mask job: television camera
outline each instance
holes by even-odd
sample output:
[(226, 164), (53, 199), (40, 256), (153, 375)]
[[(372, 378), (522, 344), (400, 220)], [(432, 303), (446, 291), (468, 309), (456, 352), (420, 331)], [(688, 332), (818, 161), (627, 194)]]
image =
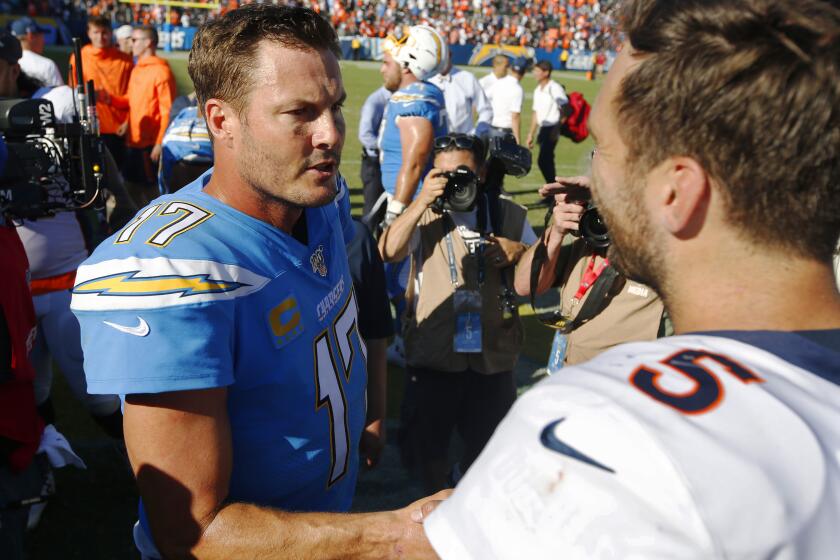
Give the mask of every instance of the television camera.
[(86, 85), (83, 80), (80, 41), (74, 38), (74, 48), (76, 64), (75, 115), (72, 123), (57, 123), (51, 101), (44, 99), (0, 99), (0, 131), (3, 135), (8, 149), (8, 159), (5, 170), (0, 180), (0, 216), (13, 220), (33, 219), (53, 215), (57, 212), (77, 210), (94, 205), (100, 198), (100, 185), (103, 175), (103, 162), (104, 148), (99, 136), (94, 85), (90, 80)]

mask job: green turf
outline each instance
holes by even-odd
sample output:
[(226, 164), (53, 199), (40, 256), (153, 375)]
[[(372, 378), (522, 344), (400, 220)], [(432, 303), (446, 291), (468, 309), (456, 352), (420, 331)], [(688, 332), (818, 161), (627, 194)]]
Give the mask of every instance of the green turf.
[[(379, 73), (379, 63), (368, 61), (342, 61), (341, 66), (348, 97), (344, 112), (347, 125), (347, 131), (341, 169), (351, 187), (351, 201), (354, 214), (360, 213), (362, 204), (360, 175), (361, 147), (358, 138), (358, 130), (360, 111), (366, 97), (381, 85), (381, 77)], [(558, 174), (574, 175), (585, 172), (592, 147), (590, 139), (577, 145), (562, 137), (556, 148), (556, 164)], [(505, 182), (505, 188), (515, 196), (517, 201), (524, 204), (535, 201), (539, 197), (533, 192), (544, 182), (536, 164), (536, 151), (532, 170), (527, 176), (519, 179), (508, 177)], [(581, 72), (557, 72), (552, 73), (552, 78), (564, 85), (568, 91), (580, 91), (591, 104), (600, 86), (600, 81), (587, 81)], [(182, 52), (172, 53), (161, 53), (169, 62), (175, 76), (180, 94), (186, 94), (193, 90), (187, 71), (187, 54)], [(536, 82), (530, 74), (521, 81), (527, 95), (523, 110), (522, 137), (526, 136), (531, 120), (531, 101)], [(45, 53), (59, 62), (62, 73), (66, 76), (68, 49), (54, 46)], [(541, 223), (544, 212), (534, 210), (529, 213), (529, 219), (535, 226)], [(479, 78), (489, 72), (489, 68), (464, 68), (474, 71)]]
[[(131, 536), (131, 527), (136, 517), (136, 491), (124, 459), (70, 394), (65, 384), (58, 375), (54, 391), (59, 428), (70, 440), (89, 467), (86, 471), (67, 468), (57, 472), (58, 493), (48, 506), (40, 526), (29, 535), (29, 557), (33, 559), (68, 559), (103, 560), (136, 558)], [(363, 511), (402, 506), (423, 495), (418, 485), (400, 466), (394, 442), (396, 438), (395, 426), (404, 379), (402, 369), (391, 366), (389, 370), (389, 443), (382, 464), (376, 471), (361, 474), (354, 509)], [(348, 97), (345, 112), (347, 131), (342, 170), (351, 186), (351, 200), (355, 214), (359, 213), (362, 204), (359, 173), (361, 151), (357, 136), (360, 109), (366, 97), (382, 84), (376, 62), (341, 62)], [(526, 339), (523, 357), (537, 364), (543, 364), (548, 353), (553, 332), (541, 326), (531, 316), (524, 316)], [(576, 145), (562, 138), (556, 150), (558, 174), (577, 174), (585, 171), (591, 144), (590, 140)], [(522, 179), (507, 178), (505, 185), (522, 204), (534, 201), (538, 198), (533, 191), (543, 183), (536, 165), (531, 173)], [(586, 81), (581, 73), (557, 73), (552, 77), (566, 86), (567, 91), (581, 91), (591, 104), (600, 85), (598, 81)], [(181, 94), (191, 92), (191, 82), (186, 71), (186, 53), (167, 54)], [(530, 75), (523, 80), (526, 97), (526, 109), (523, 120), (523, 137), (527, 132), (531, 116), (530, 102), (535, 83)], [(45, 53), (57, 61), (65, 77), (69, 51), (65, 48), (52, 48)], [(530, 222), (536, 227), (542, 224), (544, 210), (534, 210), (529, 213)], [(474, 69), (480, 78), (488, 69)]]

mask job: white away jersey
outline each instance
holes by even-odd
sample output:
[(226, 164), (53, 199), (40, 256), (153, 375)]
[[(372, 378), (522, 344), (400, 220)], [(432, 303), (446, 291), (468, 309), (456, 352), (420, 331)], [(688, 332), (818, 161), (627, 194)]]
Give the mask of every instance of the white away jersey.
[[(442, 559), (544, 559), (823, 559), (840, 557), (840, 354), (837, 350), (838, 330), (809, 333), (736, 332), (681, 336), (619, 346), (582, 365), (564, 369), (521, 397), (455, 491), (425, 523), (425, 531)], [(833, 337), (833, 351), (813, 339)]]

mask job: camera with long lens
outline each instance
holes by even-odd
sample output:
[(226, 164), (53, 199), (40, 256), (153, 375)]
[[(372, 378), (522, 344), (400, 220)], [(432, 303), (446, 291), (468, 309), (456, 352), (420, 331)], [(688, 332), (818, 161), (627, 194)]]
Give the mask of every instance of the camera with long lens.
[(603, 249), (609, 247), (611, 241), (607, 227), (593, 202), (589, 202), (585, 210), (580, 219), (578, 235), (591, 247), (595, 249)]
[(433, 206), (438, 212), (447, 211), (465, 212), (474, 209), (479, 193), (479, 184), (477, 175), (466, 165), (460, 165), (455, 170), (441, 173), (447, 180), (443, 193), (434, 201)]
[[(0, 132), (4, 137), (8, 151), (8, 161), (0, 181), (0, 215), (12, 220), (34, 219), (54, 215), (57, 211), (76, 210), (92, 205), (98, 198), (102, 176), (104, 148), (98, 134), (93, 85), (91, 81), (86, 85), (78, 86), (76, 92), (77, 115), (70, 124), (57, 123), (52, 103), (45, 99), (0, 99)], [(76, 43), (77, 83), (82, 84), (80, 46)]]

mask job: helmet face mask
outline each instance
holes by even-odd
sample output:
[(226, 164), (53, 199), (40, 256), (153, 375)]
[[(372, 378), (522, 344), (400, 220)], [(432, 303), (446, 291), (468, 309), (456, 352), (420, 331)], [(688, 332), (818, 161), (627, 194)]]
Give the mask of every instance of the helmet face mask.
[(448, 56), (448, 47), (442, 37), (431, 27), (424, 25), (411, 26), (407, 35), (399, 40), (390, 37), (385, 41), (391, 41), (390, 54), (403, 68), (407, 68), (419, 80), (426, 80), (437, 74), (446, 67)]

